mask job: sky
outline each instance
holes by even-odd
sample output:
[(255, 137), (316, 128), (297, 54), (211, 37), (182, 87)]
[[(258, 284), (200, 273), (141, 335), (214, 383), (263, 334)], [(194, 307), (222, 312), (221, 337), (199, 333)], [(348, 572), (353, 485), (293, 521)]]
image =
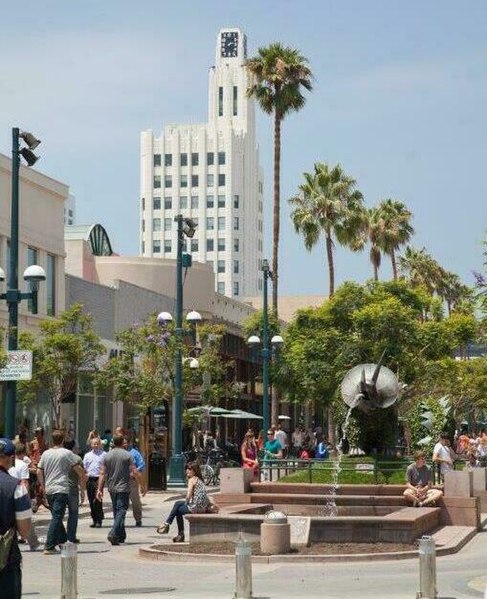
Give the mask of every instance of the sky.
[[(241, 27), (247, 35), (250, 56), (260, 47), (275, 41), (297, 48), (309, 61), (314, 77), (314, 88), (302, 110), (285, 118), (282, 131), (282, 227), (280, 253), (280, 294), (327, 294), (328, 280), (324, 242), (308, 253), (300, 236), (294, 233), (287, 200), (296, 192), (305, 171), (311, 171), (315, 162), (339, 163), (354, 178), (370, 207), (386, 197), (403, 201), (414, 214), (412, 246), (425, 247), (445, 268), (459, 274), (466, 283), (473, 283), (472, 270), (482, 269), (482, 244), (487, 228), (487, 180), (485, 176), (487, 153), (487, 3), (483, 0), (412, 0), (400, 3), (387, 0), (232, 0), (190, 0), (169, 1), (85, 0), (81, 2), (22, 0), (3, 11), (0, 38), (0, 152), (10, 155), (12, 126), (33, 132), (40, 138), (38, 170), (69, 185), (77, 201), (77, 224), (101, 223), (106, 228), (116, 253), (138, 255), (140, 131), (151, 128), (158, 134), (166, 123), (205, 122), (207, 113), (208, 68), (214, 64), (216, 37), (220, 27)], [(257, 133), (265, 176), (265, 255), (271, 257), (273, 150), (271, 117), (258, 113)], [(357, 254), (337, 247), (335, 269), (338, 284), (346, 280), (364, 281), (373, 275), (367, 250)], [(391, 277), (390, 264), (384, 259), (381, 278)]]

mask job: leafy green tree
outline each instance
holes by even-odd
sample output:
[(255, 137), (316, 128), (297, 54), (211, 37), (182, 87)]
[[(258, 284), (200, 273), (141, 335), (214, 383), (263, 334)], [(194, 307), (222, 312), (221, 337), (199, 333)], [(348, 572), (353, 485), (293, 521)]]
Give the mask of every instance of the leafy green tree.
[[(191, 354), (194, 350), (193, 344), (180, 341), (174, 333), (174, 324), (162, 328), (158, 325), (156, 315), (152, 315), (141, 325), (132, 327), (117, 334), (117, 342), (120, 349), (117, 356), (107, 362), (98, 374), (96, 382), (97, 387), (106, 388), (113, 387), (117, 398), (134, 406), (144, 413), (151, 407), (159, 406), (164, 399), (171, 402), (174, 396), (175, 373), (174, 368), (177, 350), (181, 348), (183, 359), (183, 397), (196, 388), (200, 389), (203, 400), (216, 405), (221, 398), (227, 395), (227, 372), (234, 366), (231, 361), (223, 362), (219, 353), (224, 327), (211, 325), (205, 325), (200, 328), (201, 352), (198, 358), (199, 366), (194, 369)], [(189, 339), (190, 331), (188, 327), (184, 332)]]
[(329, 275), (329, 296), (333, 296), (335, 288), (335, 272), (333, 250), (335, 239), (342, 245), (356, 251), (363, 248), (368, 224), (367, 214), (363, 204), (363, 197), (361, 193), (356, 187), (356, 180), (346, 175), (340, 165), (330, 166), (324, 163), (315, 163), (313, 173), (304, 173), (304, 183), (300, 184), (298, 194), (289, 200), (293, 209), (291, 215), (296, 232), (302, 233), (306, 249), (310, 251), (324, 235)]
[(20, 381), (18, 387), (20, 401), (33, 402), (40, 392), (46, 393), (50, 399), (52, 423), (56, 429), (62, 426), (60, 415), (62, 402), (76, 392), (78, 376), (81, 371), (96, 372), (98, 368), (98, 360), (105, 351), (99, 337), (94, 331), (91, 316), (83, 311), (83, 305), (77, 304), (70, 307), (57, 318), (48, 318), (40, 322), (40, 333), (37, 337), (27, 332), (21, 332), (19, 339), (19, 348), (33, 351), (33, 375), (31, 381)]
[(281, 151), (281, 127), (283, 119), (291, 112), (298, 111), (304, 106), (306, 100), (303, 90), (312, 91), (312, 73), (308, 65), (308, 60), (300, 54), (298, 50), (283, 45), (279, 43), (273, 43), (266, 47), (259, 48), (256, 55), (248, 60), (247, 68), (251, 77), (251, 82), (247, 92), (250, 97), (255, 97), (261, 108), (267, 114), (273, 114), (274, 118), (274, 195), (273, 218), (273, 258), (272, 262), (273, 284), (272, 304), (274, 312), (278, 315), (278, 273), (279, 265), (278, 258), (280, 231), (280, 173)]

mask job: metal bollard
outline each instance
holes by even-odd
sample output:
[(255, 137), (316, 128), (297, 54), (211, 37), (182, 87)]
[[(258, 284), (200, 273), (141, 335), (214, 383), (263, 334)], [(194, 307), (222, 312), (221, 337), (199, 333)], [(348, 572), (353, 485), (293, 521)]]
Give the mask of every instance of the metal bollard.
[(240, 537), (236, 543), (235, 551), (236, 567), (236, 590), (234, 599), (252, 599), (252, 576), (251, 553), (251, 547), (249, 543)]
[(69, 541), (61, 547), (61, 599), (77, 599), (78, 595), (77, 576), (77, 545)]
[(417, 596), (418, 599), (437, 599), (436, 576), (436, 551), (434, 539), (430, 536), (424, 535), (419, 542), (419, 555), (420, 577), (420, 590)]

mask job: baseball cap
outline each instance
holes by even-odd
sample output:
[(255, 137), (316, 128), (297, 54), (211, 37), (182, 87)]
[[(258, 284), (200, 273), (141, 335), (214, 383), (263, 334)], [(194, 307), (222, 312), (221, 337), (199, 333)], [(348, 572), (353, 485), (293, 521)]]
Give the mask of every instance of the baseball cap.
[(6, 438), (0, 438), (0, 456), (11, 456), (15, 455), (15, 446), (11, 440)]

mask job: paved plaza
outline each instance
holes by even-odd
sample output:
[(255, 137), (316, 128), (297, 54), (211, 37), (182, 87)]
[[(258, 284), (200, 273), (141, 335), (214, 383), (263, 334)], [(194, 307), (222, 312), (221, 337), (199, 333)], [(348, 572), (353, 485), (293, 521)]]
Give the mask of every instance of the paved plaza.
[[(169, 512), (174, 494), (149, 493), (144, 500), (143, 528), (136, 528), (131, 513), (127, 519), (127, 544), (113, 548), (105, 538), (112, 519), (108, 512), (102, 529), (89, 529), (90, 518), (81, 518), (79, 528), (78, 579), (80, 599), (124, 598), (143, 599), (157, 598), (180, 599), (232, 599), (235, 591), (235, 569), (232, 563), (205, 562), (202, 558), (169, 562), (147, 560), (138, 556), (138, 548), (158, 542), (171, 542), (171, 535), (161, 537), (155, 533), (155, 525)], [(319, 564), (253, 564), (253, 599), (319, 598), (324, 599), (415, 599), (418, 588), (418, 560), (381, 561)], [(456, 555), (438, 558), (437, 564), (439, 597), (443, 599), (481, 599), (486, 584), (487, 564), (487, 532), (481, 532)], [(24, 597), (31, 598), (48, 599), (60, 597), (61, 558), (24, 551)], [(46, 512), (41, 510), (35, 519), (45, 523)], [(44, 535), (46, 528), (44, 523), (39, 529), (39, 534)]]

